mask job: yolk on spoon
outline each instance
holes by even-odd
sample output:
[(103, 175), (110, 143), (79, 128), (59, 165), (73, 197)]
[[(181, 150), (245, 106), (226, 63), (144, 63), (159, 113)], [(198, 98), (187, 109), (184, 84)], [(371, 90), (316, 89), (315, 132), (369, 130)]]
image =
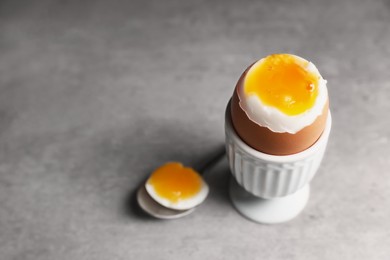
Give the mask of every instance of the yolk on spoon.
[(300, 114), (313, 107), (318, 93), (318, 86), (319, 76), (306, 69), (310, 62), (299, 59), (293, 55), (287, 54), (273, 54), (262, 60), (260, 64), (252, 66), (249, 70), (245, 78), (244, 87), (245, 94), (249, 95), (254, 94), (266, 105), (274, 107), (286, 114), (292, 116)]
[(172, 202), (177, 202), (180, 200), (189, 198), (195, 195), (200, 191), (202, 184), (202, 180), (200, 175), (196, 171), (191, 168), (184, 167), (181, 163), (173, 162), (169, 162), (160, 167), (154, 171), (148, 180), (148, 184), (152, 185), (156, 193), (161, 197), (167, 199)]

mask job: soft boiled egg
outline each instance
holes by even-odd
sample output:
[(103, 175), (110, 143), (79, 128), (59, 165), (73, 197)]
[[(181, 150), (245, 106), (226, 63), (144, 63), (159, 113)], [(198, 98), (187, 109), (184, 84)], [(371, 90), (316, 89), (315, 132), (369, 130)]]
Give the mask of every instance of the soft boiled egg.
[(207, 184), (200, 175), (200, 174), (191, 168), (185, 167), (180, 163), (176, 162), (168, 162), (154, 171), (146, 182), (145, 186), (148, 193), (156, 202), (165, 207), (177, 210), (186, 210), (195, 207), (203, 202), (207, 196), (209, 191), (209, 188)]
[(268, 154), (279, 155), (287, 155), (301, 152), (315, 143), (321, 135), (324, 129), (328, 113), (328, 93), (325, 81), (314, 64), (298, 56), (290, 54), (272, 54), (254, 63), (244, 71), (237, 84), (231, 102), (231, 113), (233, 125), (237, 133), (245, 143), (257, 150)]

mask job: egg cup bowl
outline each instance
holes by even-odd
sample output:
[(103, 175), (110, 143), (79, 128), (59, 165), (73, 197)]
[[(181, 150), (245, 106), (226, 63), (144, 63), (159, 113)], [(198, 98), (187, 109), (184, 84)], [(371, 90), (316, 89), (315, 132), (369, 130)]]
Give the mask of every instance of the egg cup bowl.
[(331, 128), (331, 116), (329, 111), (324, 131), (319, 138), (312, 146), (301, 152), (289, 155), (272, 155), (260, 152), (247, 145), (237, 134), (232, 125), (229, 102), (225, 115), (225, 132), (227, 156), (232, 176), (230, 187), (230, 197), (235, 208), (244, 216), (256, 222), (269, 224), (286, 222), (294, 218), (303, 210), (307, 203), (310, 191), (309, 183), (317, 171), (323, 158)]

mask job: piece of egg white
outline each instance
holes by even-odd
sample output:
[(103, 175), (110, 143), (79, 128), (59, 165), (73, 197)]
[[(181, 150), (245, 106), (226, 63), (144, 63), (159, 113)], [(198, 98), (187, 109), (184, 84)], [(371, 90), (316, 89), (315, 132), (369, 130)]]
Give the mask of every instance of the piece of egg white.
[(165, 207), (168, 208), (176, 210), (187, 210), (195, 207), (201, 204), (206, 198), (209, 192), (209, 187), (207, 183), (205, 182), (201, 176), (199, 176), (201, 179), (201, 185), (200, 189), (197, 193), (190, 197), (184, 198), (182, 198), (177, 201), (172, 201), (159, 195), (155, 190), (154, 186), (148, 181), (146, 182), (145, 187), (148, 193), (156, 202)]

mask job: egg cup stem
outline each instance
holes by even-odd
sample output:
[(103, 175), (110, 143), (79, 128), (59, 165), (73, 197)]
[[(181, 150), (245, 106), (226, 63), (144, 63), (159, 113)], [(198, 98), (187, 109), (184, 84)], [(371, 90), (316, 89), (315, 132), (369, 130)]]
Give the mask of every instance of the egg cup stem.
[(235, 179), (236, 178), (231, 177), (229, 193), (232, 203), (237, 211), (247, 218), (255, 222), (266, 224), (274, 224), (286, 222), (291, 220), (301, 213), (301, 212), (305, 207), (308, 201), (310, 193), (310, 186), (308, 184), (293, 194), (284, 197), (269, 199), (264, 199), (253, 195), (240, 186)]

